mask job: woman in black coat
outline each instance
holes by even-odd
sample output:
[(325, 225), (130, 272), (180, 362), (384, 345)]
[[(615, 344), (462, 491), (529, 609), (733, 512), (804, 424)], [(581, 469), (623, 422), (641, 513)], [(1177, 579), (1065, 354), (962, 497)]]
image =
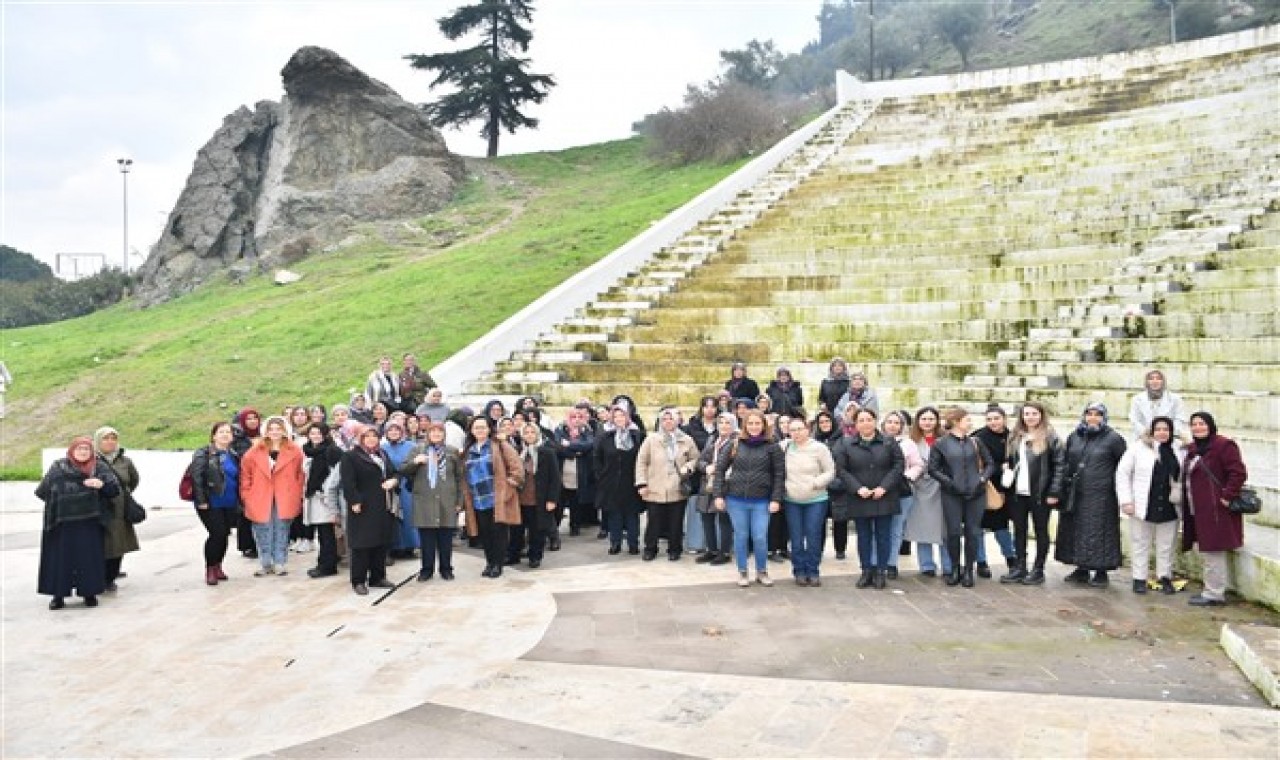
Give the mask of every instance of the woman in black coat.
[(753, 401), (761, 394), (757, 382), (748, 377), (745, 362), (734, 362), (731, 368), (731, 378), (724, 384), (724, 389), (730, 392), (732, 399), (749, 399)]
[(520, 463), (525, 470), (524, 483), (520, 491), (521, 525), (510, 530), (506, 565), (517, 565), (527, 542), (527, 555), (530, 569), (536, 569), (541, 565), (548, 539), (554, 527), (554, 518), (561, 487), (560, 471), (555, 453), (544, 441), (540, 424), (526, 421), (520, 432), (524, 445), (520, 453)]
[[(1044, 567), (1049, 554), (1050, 539), (1049, 524), (1050, 511), (1059, 504), (1066, 468), (1064, 446), (1050, 424), (1047, 409), (1037, 402), (1027, 402), (1020, 411), (1017, 424), (1009, 443), (1003, 478), (1009, 482), (1007, 504), (1014, 525), (1016, 562), (1011, 572), (1000, 579), (1001, 583), (1020, 583), (1024, 585), (1039, 585), (1044, 583)], [(1033, 567), (1027, 569), (1028, 517), (1036, 534), (1036, 554)]]
[[(929, 475), (940, 484), (942, 492), (942, 504), (947, 533), (946, 539), (952, 570), (945, 583), (951, 586), (961, 584), (967, 588), (973, 587), (978, 544), (982, 541), (982, 519), (986, 506), (986, 484), (996, 473), (996, 460), (976, 436), (969, 435), (970, 424), (967, 411), (959, 407), (951, 407), (942, 417), (948, 435), (940, 436), (931, 451), (928, 466)], [(964, 562), (962, 571), (961, 560), (962, 536)]]
[(892, 518), (900, 512), (898, 493), (905, 467), (905, 457), (897, 441), (886, 437), (877, 430), (877, 416), (871, 409), (861, 409), (855, 419), (856, 435), (840, 438), (832, 452), (838, 478), (842, 481), (844, 489), (833, 494), (833, 499), (846, 508), (855, 521), (862, 574), (856, 585), (859, 589), (874, 585), (878, 589), (885, 589), (890, 552), (897, 549), (891, 546)]
[[(595, 490), (592, 466), (592, 454), (595, 442), (595, 433), (590, 423), (593, 412), (589, 405), (575, 407), (568, 410), (566, 421), (556, 428), (553, 441), (559, 462), (562, 489), (557, 516), (566, 508), (569, 513), (571, 537), (580, 535), (582, 526), (600, 525), (599, 515), (595, 502)], [(604, 538), (606, 534), (602, 529), (597, 538)], [(557, 536), (553, 548), (560, 543)]]
[(819, 392), (819, 409), (834, 414), (840, 400), (849, 389), (850, 378), (846, 361), (840, 357), (834, 357), (829, 364), (829, 375), (821, 381)]
[(770, 411), (780, 416), (796, 417), (802, 415), (804, 403), (803, 391), (799, 383), (795, 382), (791, 372), (787, 367), (781, 367), (776, 370), (775, 378), (766, 389), (766, 394), (770, 400), (771, 407)]
[[(993, 477), (993, 484), (1006, 501), (1000, 509), (985, 511), (982, 520), (983, 529), (993, 532), (1009, 570), (1012, 571), (1017, 560), (1013, 537), (1009, 529), (1011, 515), (1009, 503), (1012, 498), (1000, 481), (1000, 477)], [(985, 425), (975, 431), (974, 435), (986, 448), (997, 464), (997, 474), (1007, 454), (1007, 447), (1010, 434), (1006, 413), (997, 403), (988, 404), (985, 414)], [(984, 541), (979, 543), (978, 564), (978, 576), (985, 578), (992, 577), (987, 560)]]
[(380, 437), (375, 427), (367, 425), (359, 434), (357, 445), (343, 455), (340, 464), (340, 473), (343, 495), (348, 506), (346, 538), (350, 556), (350, 573), (353, 590), (360, 595), (367, 595), (369, 587), (389, 588), (394, 585), (386, 579), (386, 553), (398, 530), (395, 499), (399, 489), (399, 479), (387, 456), (380, 448)]
[(611, 421), (603, 427), (593, 449), (593, 470), (596, 488), (596, 502), (605, 519), (610, 541), (609, 555), (620, 554), (624, 530), (626, 533), (629, 553), (637, 556), (640, 552), (639, 516), (644, 504), (635, 486), (635, 466), (639, 448), (645, 436), (632, 421), (628, 408), (618, 405), (610, 409)]
[(1078, 567), (1064, 581), (1101, 588), (1109, 584), (1108, 571), (1118, 568), (1122, 561), (1119, 502), (1116, 487), (1116, 472), (1127, 447), (1124, 437), (1109, 427), (1106, 406), (1098, 401), (1086, 407), (1079, 425), (1065, 443), (1066, 478), (1062, 496), (1064, 508), (1059, 520), (1055, 544), (1055, 560)]
[(55, 610), (65, 608), (65, 598), (74, 591), (83, 598), (86, 607), (97, 607), (97, 596), (105, 590), (104, 538), (109, 512), (109, 501), (121, 492), (112, 467), (95, 455), (91, 437), (77, 437), (68, 446), (66, 457), (53, 463), (34, 492), (45, 504), (38, 576), (38, 593), (51, 596), (49, 608)]

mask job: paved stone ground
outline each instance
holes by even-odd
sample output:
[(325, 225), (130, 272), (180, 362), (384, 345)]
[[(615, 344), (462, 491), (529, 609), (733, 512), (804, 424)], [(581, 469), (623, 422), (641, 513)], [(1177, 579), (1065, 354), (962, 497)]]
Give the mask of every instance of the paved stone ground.
[(314, 557), (294, 555), (286, 578), (252, 579), (253, 562), (236, 557), (227, 562), (233, 580), (214, 589), (203, 586), (200, 553), (204, 533), (188, 509), (159, 510), (141, 528), (144, 550), (125, 559), (129, 577), (97, 610), (73, 604), (54, 614), (34, 592), (40, 514), (6, 498), (0, 535), (3, 604), (3, 756), (8, 757), (283, 757), (571, 757), (1084, 756), (1275, 757), (1280, 721), (1215, 645), (1222, 620), (1276, 624), (1276, 614), (1245, 604), (1207, 612), (1186, 607), (1186, 595), (1134, 597), (1123, 581), (1102, 592), (1069, 589), (1057, 567), (1045, 588), (1012, 589), (987, 581), (971, 592), (905, 574), (893, 591), (854, 590), (851, 562), (825, 561), (823, 589), (789, 586), (784, 565), (773, 566), (780, 583), (773, 589), (737, 590), (732, 569), (608, 556), (593, 535), (571, 539), (538, 570), (513, 569), (496, 581), (478, 577), (484, 562), (470, 550), (457, 556), (458, 582), (416, 584), (411, 562), (396, 563), (391, 576), (406, 583), (379, 603), (352, 595), (344, 579), (310, 580), (302, 571)]

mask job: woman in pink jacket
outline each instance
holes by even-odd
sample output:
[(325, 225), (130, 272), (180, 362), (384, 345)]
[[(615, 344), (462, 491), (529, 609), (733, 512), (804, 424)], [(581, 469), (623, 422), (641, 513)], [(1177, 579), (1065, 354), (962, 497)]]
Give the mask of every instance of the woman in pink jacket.
[(265, 422), (263, 435), (244, 456), (241, 463), (240, 492), (246, 518), (251, 522), (261, 567), (254, 576), (285, 575), (286, 569), (289, 528), (290, 522), (301, 514), (305, 482), (302, 449), (290, 439), (285, 419), (274, 415)]

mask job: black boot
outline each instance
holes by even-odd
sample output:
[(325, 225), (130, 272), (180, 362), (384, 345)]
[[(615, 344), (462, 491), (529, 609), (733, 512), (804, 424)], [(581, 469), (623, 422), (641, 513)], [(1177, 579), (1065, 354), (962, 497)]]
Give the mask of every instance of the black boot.
[(1082, 567), (1077, 567), (1074, 571), (1064, 578), (1064, 582), (1081, 585), (1087, 585), (1090, 579), (1089, 571)]
[(857, 588), (862, 589), (870, 587), (873, 582), (873, 575), (874, 571), (864, 570), (861, 574), (859, 579), (856, 583)]
[(961, 585), (966, 588), (972, 588), (974, 585), (974, 566), (970, 564), (965, 567), (961, 581)]
[(992, 573), (987, 562), (979, 562), (977, 565), (977, 575), (982, 578), (987, 579), (992, 577)]
[(961, 582), (962, 576), (962, 568), (957, 564), (953, 564), (951, 572), (946, 575), (945, 582), (947, 586), (956, 586)]
[(887, 571), (884, 569), (879, 569), (875, 572), (874, 583), (875, 589), (884, 589), (886, 586), (886, 579)]
[(1045, 580), (1045, 575), (1042, 568), (1034, 567), (1021, 582), (1022, 585), (1042, 585)]
[(1023, 568), (1022, 564), (1015, 560), (1010, 562), (1009, 571), (1006, 575), (1001, 576), (1000, 583), (1005, 584), (1011, 584), (1020, 583), (1023, 579), (1027, 577), (1027, 573)]

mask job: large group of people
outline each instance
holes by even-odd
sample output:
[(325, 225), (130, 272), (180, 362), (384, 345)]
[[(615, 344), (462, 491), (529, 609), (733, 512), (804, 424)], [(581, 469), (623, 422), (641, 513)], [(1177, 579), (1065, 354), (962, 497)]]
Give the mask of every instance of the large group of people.
[[(234, 531), (237, 551), (257, 561), (256, 577), (286, 575), (291, 554), (317, 553), (310, 578), (337, 576), (344, 562), (354, 594), (392, 586), (386, 568), (398, 560), (418, 559), (417, 581), (453, 580), (456, 536), (484, 555), (483, 578), (501, 578), (504, 568), (523, 561), (536, 570), (560, 545), (566, 515), (568, 537), (604, 541), (606, 555), (630, 554), (679, 562), (689, 550), (706, 566), (736, 563), (738, 586), (773, 586), (769, 563), (787, 562), (797, 586), (820, 587), (828, 533), (838, 561), (845, 559), (852, 520), (860, 569), (857, 589), (883, 589), (899, 578), (899, 559), (914, 548), (920, 575), (967, 589), (993, 576), (983, 536), (992, 530), (1007, 565), (1000, 584), (1043, 585), (1055, 511), (1054, 559), (1073, 568), (1064, 581), (1101, 589), (1123, 562), (1121, 521), (1129, 520), (1133, 592), (1176, 593), (1172, 571), (1180, 525), (1183, 548), (1198, 547), (1204, 563), (1204, 588), (1190, 603), (1209, 607), (1225, 603), (1226, 553), (1243, 545), (1241, 515), (1228, 509), (1247, 479), (1239, 448), (1205, 411), (1184, 418), (1180, 400), (1155, 369), (1131, 403), (1129, 440), (1111, 426), (1106, 406), (1091, 402), (1072, 431), (1057, 433), (1043, 404), (1023, 403), (1010, 426), (1004, 410), (993, 403), (976, 431), (963, 407), (883, 411), (867, 377), (834, 358), (809, 416), (802, 389), (785, 366), (762, 393), (742, 362), (734, 364), (721, 392), (706, 396), (687, 421), (679, 408), (663, 406), (648, 424), (626, 394), (600, 406), (584, 399), (566, 411), (557, 426), (534, 397), (520, 398), (510, 410), (497, 398), (478, 411), (452, 406), (408, 353), (398, 374), (386, 356), (346, 404), (290, 407), (265, 419), (251, 407), (211, 426), (208, 444), (194, 452), (188, 472), (191, 502), (208, 535), (203, 547), (206, 584), (213, 587), (229, 579), (224, 565)], [(124, 518), (139, 476), (111, 427), (74, 440), (36, 489), (46, 506), (38, 588), (57, 610), (74, 591), (90, 607), (122, 577), (121, 557), (139, 546), (132, 524)]]

